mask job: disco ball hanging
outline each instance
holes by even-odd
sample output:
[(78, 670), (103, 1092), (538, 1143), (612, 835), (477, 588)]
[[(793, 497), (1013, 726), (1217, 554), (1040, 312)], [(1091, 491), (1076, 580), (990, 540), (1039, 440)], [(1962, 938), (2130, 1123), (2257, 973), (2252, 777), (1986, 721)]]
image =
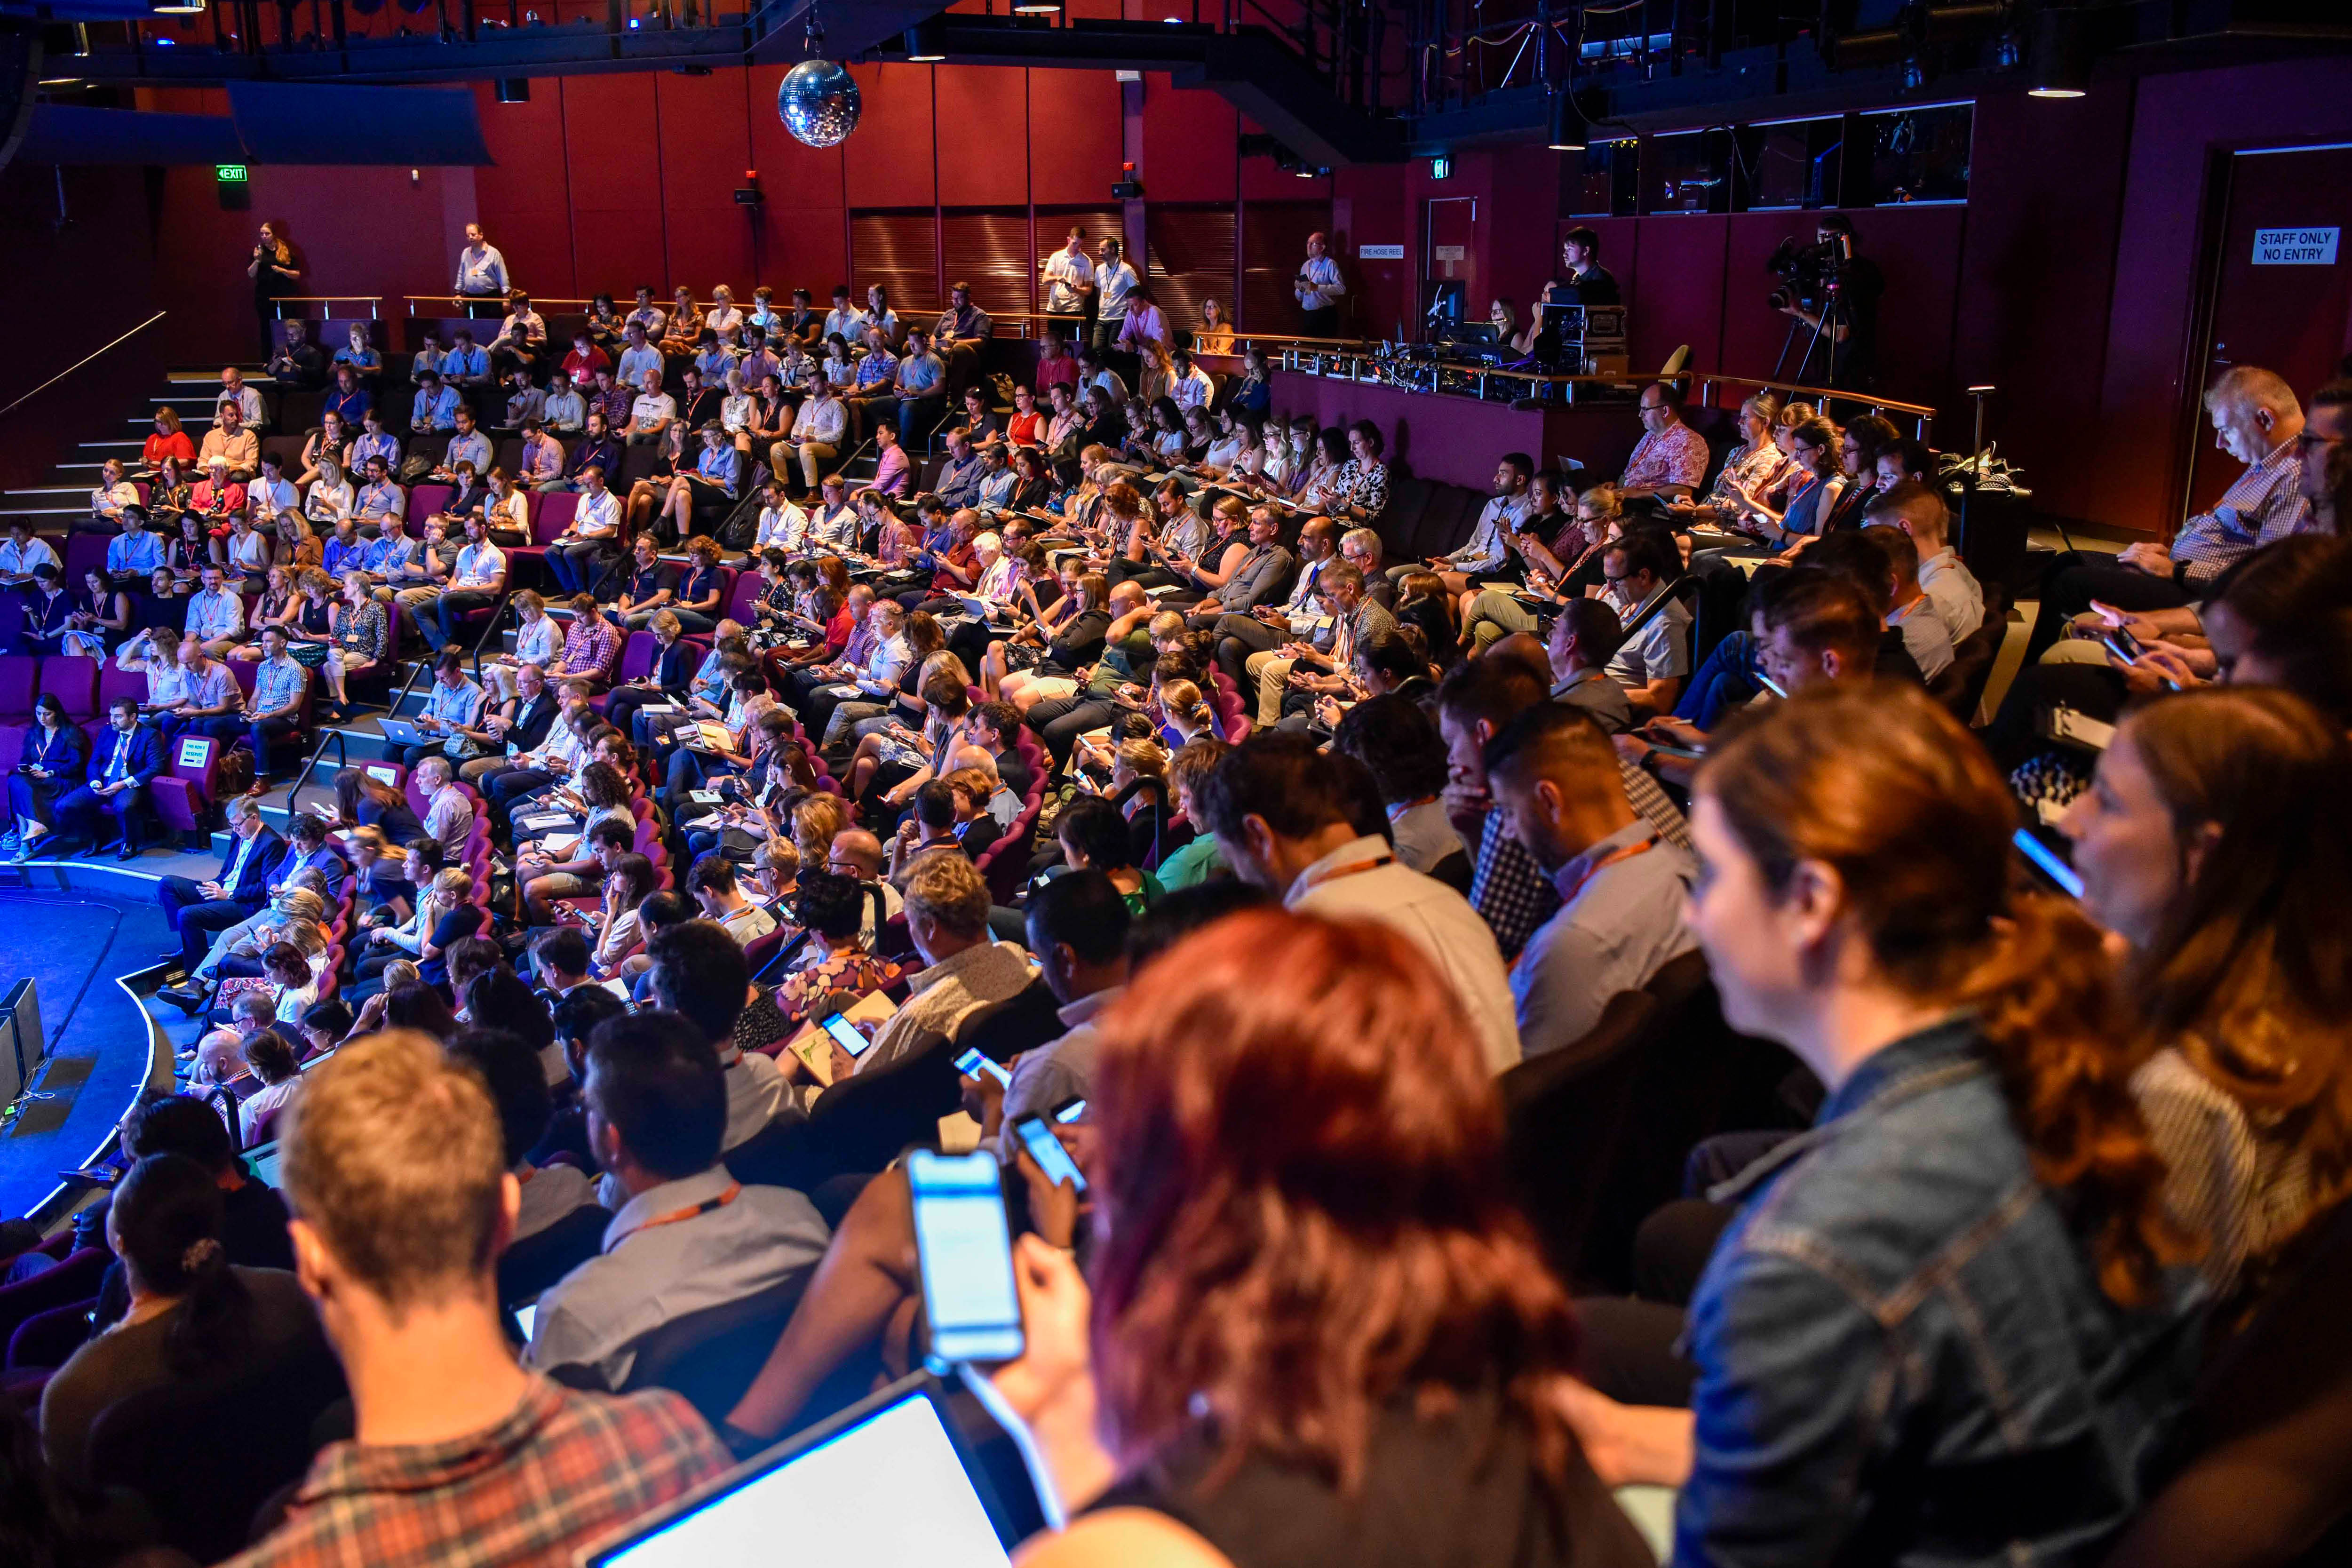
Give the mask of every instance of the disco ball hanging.
[(802, 61), (787, 73), (779, 89), (778, 110), (782, 122), (796, 139), (812, 147), (825, 148), (840, 144), (858, 125), (862, 105), (859, 87), (841, 65), (820, 58)]

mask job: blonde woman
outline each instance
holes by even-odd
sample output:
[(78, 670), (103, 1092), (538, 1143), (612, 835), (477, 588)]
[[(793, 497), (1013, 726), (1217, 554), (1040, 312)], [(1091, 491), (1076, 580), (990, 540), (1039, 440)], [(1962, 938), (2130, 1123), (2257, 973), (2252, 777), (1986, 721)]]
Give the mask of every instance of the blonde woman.
[(322, 560), (322, 544), (299, 511), (289, 509), (278, 513), (272, 535), (272, 558), (275, 565), (297, 573), (303, 569), (318, 567)]
[(1194, 682), (1178, 678), (1164, 684), (1159, 689), (1159, 700), (1168, 730), (1172, 731), (1179, 748), (1202, 738), (1215, 739), (1213, 712)]
[(228, 534), (211, 541), (212, 560), (233, 574), (240, 574), (248, 580), (262, 577), (267, 572), (272, 558), (270, 537), (257, 526), (256, 511), (260, 504), (257, 500), (254, 507), (232, 515)]
[(368, 996), (387, 988), (386, 971), (404, 959), (414, 959), (418, 980), (434, 986), (446, 986), (446, 949), (452, 943), (480, 930), (484, 911), (468, 900), (472, 888), (472, 875), (463, 868), (450, 867), (440, 871), (420, 899), (415, 914), (403, 925), (379, 928), (369, 934), (370, 951), (358, 960), (357, 981), (345, 996)]
[(518, 623), (515, 648), (484, 658), (482, 673), (485, 683), (494, 688), (499, 702), (517, 701), (516, 674), (523, 664), (536, 664), (543, 670), (552, 663), (562, 647), (562, 627), (547, 615), (544, 599), (536, 592), (524, 590), (512, 596)]
[(344, 516), (351, 514), (356, 496), (341, 462), (332, 455), (321, 454), (319, 463), (319, 473), (304, 496), (303, 515), (320, 530), (332, 531)]
[(292, 637), (292, 626), (301, 605), (294, 585), (295, 574), (283, 565), (272, 564), (267, 570), (265, 586), (250, 609), (247, 619), (254, 639), (228, 649), (227, 658), (236, 662), (256, 662), (263, 657), (258, 638), (265, 626), (276, 626)]

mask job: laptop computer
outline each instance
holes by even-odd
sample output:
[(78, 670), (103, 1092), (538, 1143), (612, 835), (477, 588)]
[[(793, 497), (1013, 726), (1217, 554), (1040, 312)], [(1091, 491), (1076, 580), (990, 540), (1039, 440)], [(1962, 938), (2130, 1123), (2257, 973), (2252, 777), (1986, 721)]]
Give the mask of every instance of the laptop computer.
[(576, 1555), (576, 1568), (708, 1568), (769, 1561), (786, 1542), (793, 1560), (834, 1568), (1004, 1568), (1012, 1547), (1043, 1523), (1035, 1496), (1005, 1498), (957, 1426), (969, 1416), (950, 1407), (951, 1384), (919, 1373), (775, 1447)]
[(401, 746), (438, 746), (444, 738), (427, 734), (420, 730), (415, 722), (402, 719), (386, 717), (380, 721), (381, 731), (386, 740)]

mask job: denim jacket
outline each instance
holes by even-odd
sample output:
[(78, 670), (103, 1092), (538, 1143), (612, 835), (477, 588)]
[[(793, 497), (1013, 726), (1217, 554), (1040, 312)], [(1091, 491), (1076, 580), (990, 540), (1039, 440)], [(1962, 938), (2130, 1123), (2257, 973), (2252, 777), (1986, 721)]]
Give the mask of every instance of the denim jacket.
[(2140, 1505), (2149, 1462), (2185, 1401), (2197, 1369), (2202, 1300), (2192, 1270), (2179, 1270), (2152, 1308), (2126, 1312), (2101, 1294), (2091, 1257), (2068, 1226), (2064, 1199), (2038, 1182), (1972, 1020), (1963, 1016), (1914, 1034), (1873, 1055), (1822, 1106), (1817, 1124), (1712, 1194), (1747, 1200), (1714, 1252), (1689, 1309), (1688, 1348), (1697, 1371), (1693, 1471), (1677, 1501), (1676, 1565), (1979, 1564), (2010, 1567), (2084, 1562)]

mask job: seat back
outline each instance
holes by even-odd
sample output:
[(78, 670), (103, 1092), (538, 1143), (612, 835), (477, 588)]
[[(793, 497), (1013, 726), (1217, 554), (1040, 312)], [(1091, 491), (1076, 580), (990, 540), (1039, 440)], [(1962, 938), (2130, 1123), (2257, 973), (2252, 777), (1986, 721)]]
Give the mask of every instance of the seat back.
[(101, 662), (99, 677), (97, 717), (103, 719), (113, 702), (117, 698), (125, 698), (136, 702), (145, 702), (147, 696), (147, 682), (143, 671), (122, 670), (110, 658)]
[(624, 644), (615, 681), (625, 682), (644, 678), (654, 670), (659, 657), (659, 645), (655, 634), (647, 629), (629, 633)]
[(1784, 1047), (1737, 1032), (1727, 1022), (1703, 952), (1695, 950), (1665, 964), (1643, 989), (1660, 1004), (1654, 1038), (1638, 1065), (1618, 1147), (1601, 1185), (1593, 1219), (1580, 1258), (1580, 1277), (1603, 1289), (1629, 1289), (1633, 1233), (1642, 1219), (1660, 1205), (1678, 1195), (1687, 1155), (1697, 1142), (1722, 1131), (1799, 1125), (1799, 1120), (1778, 1094), (1798, 1063)]
[(577, 512), (580, 496), (573, 492), (551, 492), (542, 494), (534, 492), (529, 504), (533, 521), (532, 537), (535, 543), (542, 546), (560, 537), (571, 525)]
[(806, 1275), (761, 1292), (673, 1319), (635, 1341), (635, 1360), (622, 1393), (659, 1386), (681, 1394), (716, 1427), (734, 1406), (765, 1363), (805, 1291)]
[(507, 1308), (530, 1301), (601, 1250), (603, 1237), (612, 1216), (606, 1210), (591, 1204), (564, 1215), (543, 1229), (511, 1244), (500, 1257), (497, 1271), (499, 1303)]
[(41, 658), (38, 672), (39, 693), (56, 695), (63, 704), (68, 718), (79, 723), (95, 714), (100, 659), (83, 656), (51, 655)]
[(455, 493), (454, 486), (438, 483), (419, 483), (408, 490), (405, 521), (412, 536), (421, 538), (425, 522), (446, 507)]
[(90, 1338), (89, 1318), (100, 1303), (94, 1296), (31, 1314), (7, 1340), (5, 1367), (10, 1373), (60, 1366)]
[(37, 659), (28, 655), (0, 655), (0, 721), (23, 721), (30, 718), (37, 687)]
[(1601, 1177), (1616, 1154), (1643, 1047), (1650, 1039), (1662, 1010), (1656, 997), (1637, 990), (1612, 996), (1596, 1025), (1580, 1039), (1562, 1049), (1524, 1061), (1503, 1074), (1497, 1083), (1506, 1109), (1506, 1169), (1556, 1271), (1566, 1280), (1579, 1278), (1576, 1270), (1601, 1195)]
[(293, 1349), (224, 1377), (146, 1389), (118, 1401), (100, 1413), (90, 1433), (88, 1462), (96, 1485), (126, 1487), (149, 1507), (164, 1542), (202, 1563), (217, 1563), (246, 1546), (255, 1515), (266, 1500), (305, 1473), (313, 1456), (312, 1426), (326, 1409), (349, 1394), (341, 1365), (322, 1335), (313, 1332)]
[(737, 575), (730, 588), (724, 605), (724, 616), (748, 624), (751, 618), (751, 608), (763, 590), (764, 581), (761, 574), (752, 570), (747, 570)]
[(96, 1295), (112, 1256), (104, 1247), (86, 1247), (70, 1254), (55, 1267), (16, 1284), (0, 1287), (0, 1342), (5, 1342), (22, 1324), (37, 1313)]
[(2007, 595), (1999, 583), (1984, 584), (1984, 619), (1978, 629), (1955, 646), (1953, 663), (1929, 683), (1930, 693), (1963, 723), (1973, 723), (2006, 635)]
[(165, 770), (151, 783), (149, 795), (160, 818), (170, 830), (182, 835), (198, 832), (218, 796), (217, 772), (222, 743), (208, 737), (185, 734), (163, 739)]

